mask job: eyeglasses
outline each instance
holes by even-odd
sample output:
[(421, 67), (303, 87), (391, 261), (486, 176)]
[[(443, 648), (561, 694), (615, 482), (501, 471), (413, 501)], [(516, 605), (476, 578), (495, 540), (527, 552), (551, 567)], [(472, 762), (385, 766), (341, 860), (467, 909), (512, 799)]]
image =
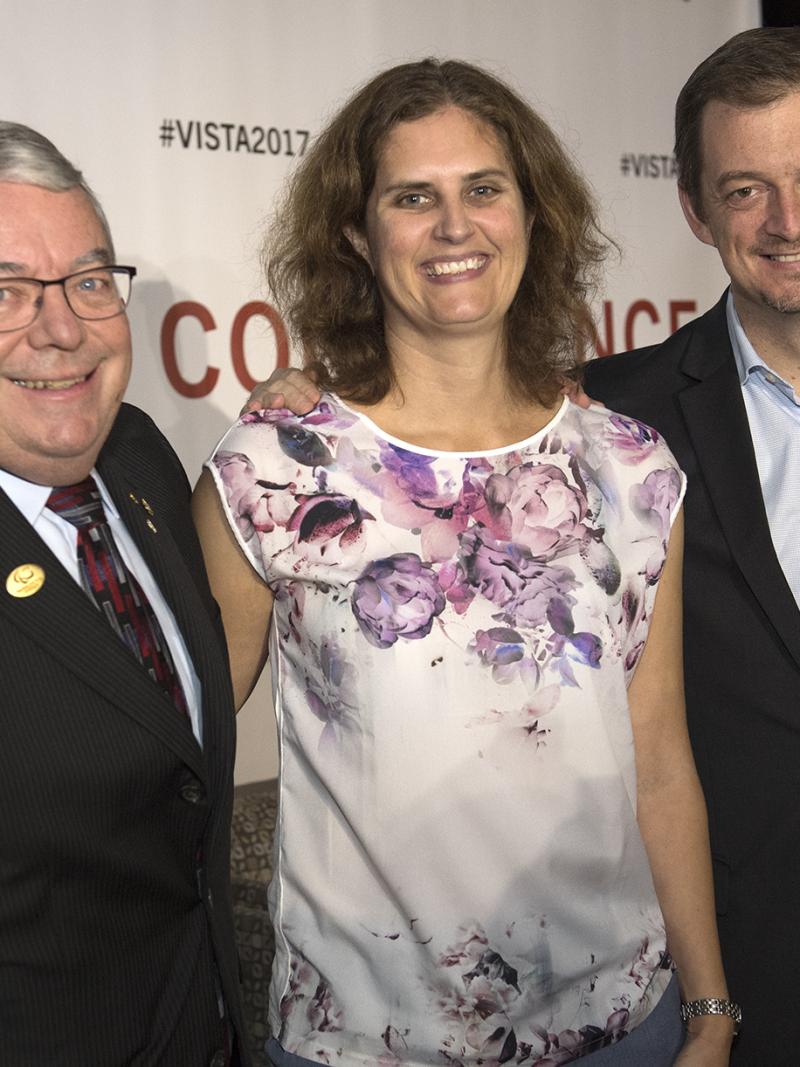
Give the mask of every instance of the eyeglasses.
[(77, 317), (86, 320), (105, 320), (122, 314), (129, 303), (133, 279), (138, 271), (135, 267), (114, 265), (106, 267), (96, 267), (76, 272), (59, 279), (45, 280), (29, 278), (0, 278), (0, 333), (26, 328), (34, 322), (42, 307), (45, 287), (55, 285), (61, 286), (68, 306)]

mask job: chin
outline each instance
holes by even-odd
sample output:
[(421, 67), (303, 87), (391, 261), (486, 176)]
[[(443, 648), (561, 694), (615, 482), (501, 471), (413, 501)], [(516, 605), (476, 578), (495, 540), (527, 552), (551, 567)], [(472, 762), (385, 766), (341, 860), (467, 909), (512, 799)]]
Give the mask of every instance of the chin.
[(765, 293), (761, 293), (761, 301), (765, 306), (782, 314), (800, 314), (800, 294), (784, 295), (776, 295)]

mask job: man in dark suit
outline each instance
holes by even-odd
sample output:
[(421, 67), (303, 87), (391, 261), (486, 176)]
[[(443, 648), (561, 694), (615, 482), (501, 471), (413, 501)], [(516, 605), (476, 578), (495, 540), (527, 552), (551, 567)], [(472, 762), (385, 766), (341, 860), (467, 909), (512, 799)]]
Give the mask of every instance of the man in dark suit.
[(586, 393), (661, 430), (689, 479), (685, 507), (685, 664), (688, 719), (695, 755), (708, 806), (720, 934), (729, 988), (743, 1008), (745, 1022), (731, 1062), (746, 1067), (800, 1063), (800, 1019), (794, 991), (800, 947), (800, 467), (800, 29), (746, 31), (728, 42), (696, 69), (677, 99), (676, 136), (680, 199), (689, 225), (700, 240), (717, 248), (732, 284), (717, 306), (659, 346), (591, 362), (585, 378)]
[(131, 368), (130, 332), (125, 313), (132, 269), (115, 267), (110, 233), (99, 206), (81, 176), (50, 142), (26, 127), (0, 122), (0, 808), (0, 1062), (6, 1067), (191, 1067), (239, 1063), (243, 1050), (236, 957), (228, 883), (234, 720), (224, 641), (190, 517), (188, 483), (175, 455), (146, 414), (121, 402)]

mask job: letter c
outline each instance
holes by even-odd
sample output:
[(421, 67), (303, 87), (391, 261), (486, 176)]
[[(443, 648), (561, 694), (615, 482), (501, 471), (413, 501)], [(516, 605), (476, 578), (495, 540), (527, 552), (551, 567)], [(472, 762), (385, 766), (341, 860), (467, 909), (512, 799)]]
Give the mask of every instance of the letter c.
[(197, 319), (206, 333), (216, 328), (216, 323), (210, 311), (202, 304), (192, 301), (181, 301), (168, 309), (163, 321), (161, 331), (161, 345), (162, 359), (169, 382), (180, 395), (190, 398), (200, 398), (208, 395), (214, 388), (219, 377), (219, 370), (214, 367), (207, 367), (203, 378), (197, 383), (188, 382), (181, 374), (177, 362), (175, 342), (175, 335), (178, 322), (181, 318), (190, 317)]

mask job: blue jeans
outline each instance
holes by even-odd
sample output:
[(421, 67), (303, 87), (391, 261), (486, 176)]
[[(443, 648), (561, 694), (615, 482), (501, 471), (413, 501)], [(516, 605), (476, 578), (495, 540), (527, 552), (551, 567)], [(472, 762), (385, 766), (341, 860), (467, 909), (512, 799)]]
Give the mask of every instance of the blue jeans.
[[(684, 1031), (680, 1016), (680, 997), (677, 979), (673, 976), (659, 1003), (642, 1024), (620, 1042), (582, 1058), (582, 1062), (588, 1065), (591, 1059), (591, 1067), (671, 1067), (684, 1042)], [(319, 1063), (285, 1051), (273, 1037), (267, 1044), (267, 1055), (273, 1067), (320, 1067)]]

